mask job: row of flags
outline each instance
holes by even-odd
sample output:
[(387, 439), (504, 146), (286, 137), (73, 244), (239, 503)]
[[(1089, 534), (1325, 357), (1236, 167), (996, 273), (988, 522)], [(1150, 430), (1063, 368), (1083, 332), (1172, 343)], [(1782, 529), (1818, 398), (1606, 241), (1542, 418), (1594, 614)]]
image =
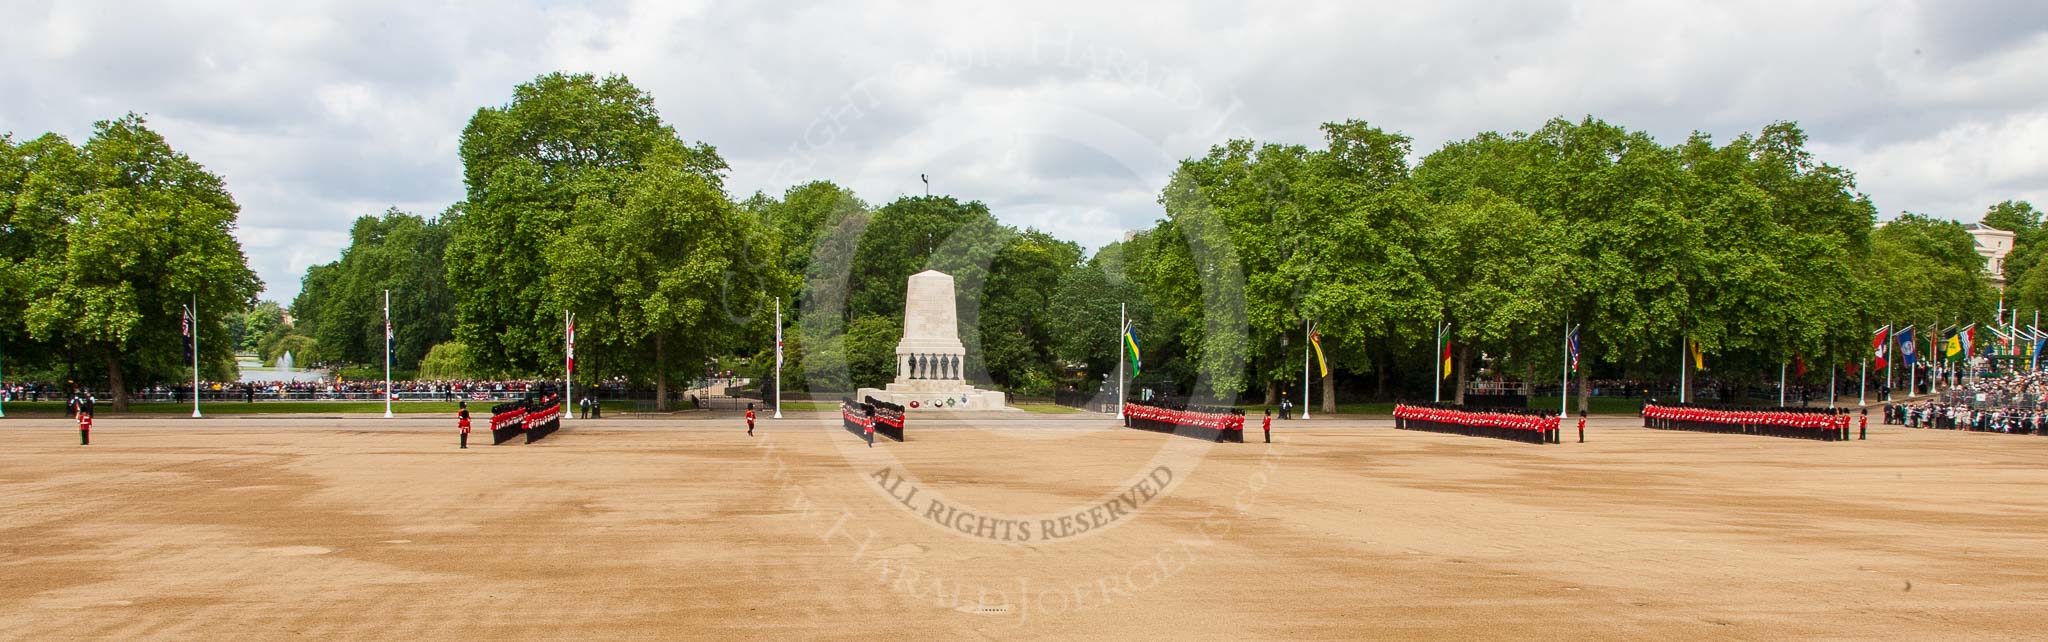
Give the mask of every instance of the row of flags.
[[(1997, 344), (1979, 344), (1978, 324), (1954, 325), (1941, 329), (1936, 337), (1928, 337), (1927, 348), (1943, 359), (1960, 359), (1976, 355), (1981, 347), (1984, 355), (2028, 356), (2037, 369), (2043, 354), (2048, 354), (2048, 331), (2034, 326), (2019, 327), (2016, 323), (2006, 328), (1990, 327), (1990, 332), (1997, 337)], [(1874, 331), (1871, 346), (1873, 368), (1885, 368), (1894, 354), (1908, 367), (1915, 365), (1921, 353), (1914, 326), (1895, 329), (1889, 324)], [(1141, 353), (1133, 322), (1127, 320), (1121, 332), (1123, 357), (1128, 360), (1133, 377), (1140, 371)], [(1580, 329), (1573, 326), (1566, 338), (1567, 372), (1579, 371), (1581, 346)], [(1328, 377), (1329, 371), (1318, 332), (1313, 323), (1307, 337), (1321, 376)], [(1438, 368), (1440, 379), (1448, 379), (1453, 373), (1453, 342), (1445, 338), (1441, 343)], [(1696, 370), (1705, 370), (1703, 349), (1699, 341), (1688, 339), (1686, 343), (1687, 354)], [(1794, 354), (1793, 361), (1797, 374), (1803, 375), (1807, 370), (1803, 357)], [(780, 360), (780, 338), (776, 357)], [(573, 327), (571, 336), (573, 360)]]
[[(1997, 340), (1993, 342), (1980, 341), (1979, 324), (1951, 325), (1928, 337), (1926, 348), (1939, 359), (1956, 360), (1982, 355), (2028, 357), (2037, 365), (2042, 354), (2048, 351), (2048, 333), (2033, 326), (1986, 327)], [(1914, 338), (1916, 328), (1912, 326), (1896, 329), (1887, 324), (1873, 332), (1871, 343), (1873, 362), (1876, 367), (1885, 367), (1894, 353), (1907, 366), (1913, 366), (1921, 354), (1921, 343)]]

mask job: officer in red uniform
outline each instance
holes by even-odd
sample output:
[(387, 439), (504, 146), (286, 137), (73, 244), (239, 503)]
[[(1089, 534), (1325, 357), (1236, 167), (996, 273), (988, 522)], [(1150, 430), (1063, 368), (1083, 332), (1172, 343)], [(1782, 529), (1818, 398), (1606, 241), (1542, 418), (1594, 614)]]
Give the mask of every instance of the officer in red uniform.
[(752, 436), (754, 431), (756, 418), (755, 408), (754, 404), (750, 402), (747, 406), (745, 414), (745, 419), (747, 426), (747, 434)]
[(1580, 443), (1585, 443), (1585, 437), (1586, 413), (1582, 410), (1579, 414), (1577, 423), (1578, 441)]
[(1868, 409), (1864, 408), (1860, 410), (1858, 424), (1858, 440), (1867, 440)]
[(81, 445), (89, 445), (89, 433), (92, 422), (92, 416), (89, 411), (81, 410), (77, 415), (77, 419), (79, 423), (79, 429), (81, 441)]
[(460, 442), (460, 449), (467, 449), (467, 442), (472, 428), (470, 414), (466, 407), (466, 401), (458, 401), (458, 425)]
[(1265, 410), (1262, 426), (1266, 443), (1270, 443), (1270, 434), (1272, 418), (1270, 409)]

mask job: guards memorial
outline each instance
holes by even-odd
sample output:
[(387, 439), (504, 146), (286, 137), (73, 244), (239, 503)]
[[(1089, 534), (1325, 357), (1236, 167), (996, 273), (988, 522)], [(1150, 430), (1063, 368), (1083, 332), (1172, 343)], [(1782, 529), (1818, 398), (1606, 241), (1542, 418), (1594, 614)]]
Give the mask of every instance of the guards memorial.
[(895, 350), (897, 375), (884, 389), (861, 388), (855, 396), (899, 404), (910, 410), (995, 410), (1006, 408), (1006, 396), (1003, 392), (979, 390), (966, 384), (964, 379), (965, 349), (959, 338), (954, 278), (948, 274), (929, 270), (910, 276), (907, 283), (903, 336)]

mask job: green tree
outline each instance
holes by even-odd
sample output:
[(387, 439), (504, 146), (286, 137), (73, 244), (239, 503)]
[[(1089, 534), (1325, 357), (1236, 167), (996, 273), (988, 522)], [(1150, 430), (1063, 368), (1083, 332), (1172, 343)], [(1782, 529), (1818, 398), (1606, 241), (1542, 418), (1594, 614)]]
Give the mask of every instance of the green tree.
[[(1900, 327), (1915, 326), (1923, 338), (1962, 319), (1987, 317), (1994, 310), (1996, 296), (1984, 270), (1985, 258), (1974, 250), (1974, 240), (1960, 224), (1908, 212), (1875, 229), (1872, 234), (1873, 247), (1871, 259), (1863, 265), (1870, 298), (1863, 304), (1878, 321)], [(2042, 291), (2025, 277), (2013, 286), (2016, 302), (2032, 306)]]
[(1062, 241), (1035, 230), (1028, 230), (1015, 237), (993, 256), (978, 313), (980, 354), (991, 382), (1025, 394), (1050, 395), (1055, 381), (1061, 377), (1063, 366), (1053, 353), (1055, 345), (1055, 324), (1052, 315), (1052, 301), (1056, 288), (1048, 288), (1046, 284), (1057, 284), (1081, 259), (1081, 248), (1072, 242)]
[(457, 380), (470, 378), (465, 366), (468, 359), (465, 346), (459, 342), (448, 341), (434, 345), (419, 363), (418, 371), (420, 379), (431, 380)]
[(283, 307), (273, 301), (264, 300), (245, 312), (228, 317), (227, 322), (230, 341), (237, 352), (257, 352), (260, 344), (265, 337), (285, 327)]
[(385, 357), (385, 294), (388, 290), (393, 336), (393, 364), (416, 364), (432, 346), (450, 339), (454, 323), (453, 294), (447, 284), (443, 258), (450, 241), (452, 227), (460, 218), (459, 210), (452, 210), (435, 220), (392, 209), (379, 216), (360, 216), (351, 227), (350, 242), (336, 262), (309, 267), (293, 306), (304, 334), (316, 338), (329, 360), (354, 364), (382, 364)]
[[(446, 256), (447, 278), (455, 294), (455, 338), (469, 347), (472, 370), (521, 374), (552, 372), (562, 363), (562, 313), (573, 309), (582, 320), (606, 315), (612, 303), (597, 299), (597, 291), (560, 291), (562, 262), (602, 263), (587, 256), (609, 246), (565, 245), (558, 242), (577, 227), (587, 241), (592, 228), (616, 227), (616, 222), (585, 220), (600, 215), (605, 204), (629, 203), (628, 193), (641, 194), (636, 203), (649, 207), (699, 191), (670, 180), (634, 177), (645, 171), (689, 174), (713, 192), (721, 192), (725, 163), (708, 144), (683, 144), (655, 110), (652, 98), (620, 76), (552, 73), (518, 86), (507, 105), (479, 109), (460, 136), (466, 193), (462, 215), (454, 225)], [(607, 328), (592, 327), (579, 346), (579, 361), (584, 361), (584, 344), (591, 345), (590, 374), (601, 376), (615, 359), (622, 365), (619, 374), (650, 374), (627, 359), (627, 338), (606, 336)], [(649, 313), (651, 319), (679, 319), (687, 307), (664, 311), (657, 300)], [(684, 257), (666, 254), (658, 258), (666, 271)], [(648, 216), (643, 210), (618, 216)], [(692, 283), (707, 275), (691, 274)]]
[(714, 182), (689, 169), (694, 150), (672, 140), (651, 154), (644, 166), (626, 175), (618, 192), (587, 195), (579, 200), (567, 232), (556, 237), (545, 249), (553, 269), (546, 281), (554, 304), (578, 312), (580, 354), (588, 344), (604, 370), (652, 380), (656, 385), (657, 409), (668, 410), (670, 379), (702, 375), (707, 359), (771, 342), (773, 297), (795, 290), (795, 279), (779, 267), (779, 241), (768, 228), (733, 205)]
[(199, 305), (199, 343), (204, 374), (217, 380), (233, 378), (232, 346), (227, 339), (225, 316), (247, 309), (261, 287), (233, 234), (238, 208), (219, 177), (168, 145), (140, 116), (97, 122), (92, 137), (76, 151), (56, 150), (69, 144), (47, 135), (33, 152), (39, 156), (16, 198), (14, 218), (45, 234), (61, 228), (62, 242), (52, 242), (50, 252), (29, 260), (25, 272), (32, 277), (22, 318), (31, 337), (58, 347), (79, 362), (102, 362), (115, 411), (126, 411), (130, 386), (182, 379), (186, 363), (179, 324), (184, 306), (196, 299)]

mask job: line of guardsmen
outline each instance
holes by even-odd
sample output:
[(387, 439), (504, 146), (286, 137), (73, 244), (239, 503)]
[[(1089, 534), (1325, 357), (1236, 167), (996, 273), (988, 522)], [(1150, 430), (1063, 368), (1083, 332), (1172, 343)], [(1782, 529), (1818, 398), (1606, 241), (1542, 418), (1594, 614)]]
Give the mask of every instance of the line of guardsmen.
[[(1400, 429), (1484, 437), (1531, 443), (1560, 443), (1561, 416), (1554, 412), (1508, 408), (1477, 409), (1445, 404), (1419, 403), (1400, 403), (1394, 408), (1395, 428)], [(1580, 436), (1583, 442), (1583, 423)]]
[(1807, 408), (1791, 407), (1759, 408), (1735, 406), (1648, 404), (1641, 410), (1645, 428), (1715, 433), (1742, 434), (1835, 441), (1845, 441), (1851, 439), (1851, 420), (1846, 408)]

